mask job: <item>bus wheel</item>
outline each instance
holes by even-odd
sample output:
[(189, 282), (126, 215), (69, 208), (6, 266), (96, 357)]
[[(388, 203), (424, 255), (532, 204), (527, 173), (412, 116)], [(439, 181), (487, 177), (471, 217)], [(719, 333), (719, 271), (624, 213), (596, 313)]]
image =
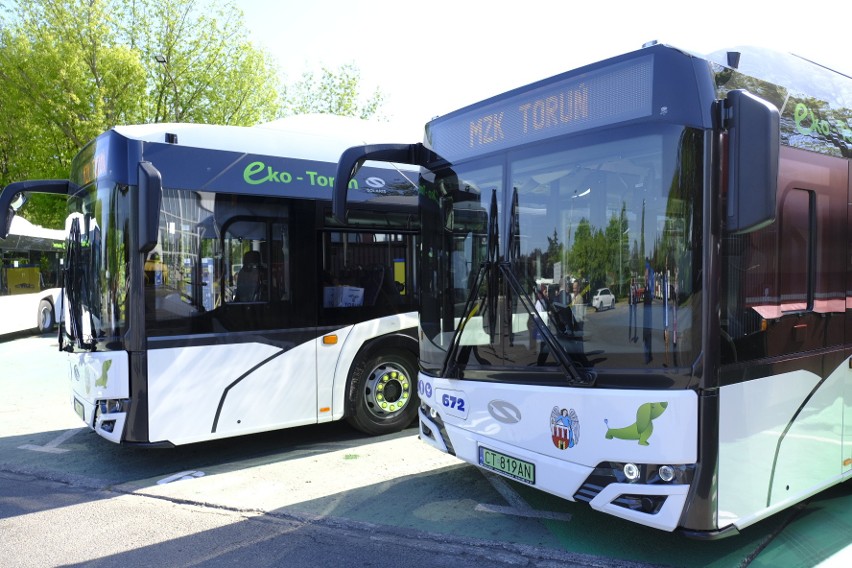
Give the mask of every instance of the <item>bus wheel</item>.
[(416, 377), (416, 360), (413, 354), (400, 350), (389, 350), (378, 356), (360, 360), (353, 366), (349, 393), (347, 420), (354, 428), (371, 435), (386, 434), (402, 430), (412, 423), (417, 414)]
[(40, 333), (45, 333), (50, 331), (53, 329), (54, 321), (53, 306), (48, 300), (41, 300), (39, 305), (37, 326)]

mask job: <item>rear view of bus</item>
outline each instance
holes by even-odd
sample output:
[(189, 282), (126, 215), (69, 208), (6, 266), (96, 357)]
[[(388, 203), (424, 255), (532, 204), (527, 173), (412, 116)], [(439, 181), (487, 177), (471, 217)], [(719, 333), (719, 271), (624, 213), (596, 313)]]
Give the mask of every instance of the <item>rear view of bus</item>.
[(729, 534), (849, 477), (852, 466), (852, 394), (846, 326), (848, 147), (852, 134), (832, 117), (826, 124), (841, 136), (801, 134), (803, 107), (835, 112), (843, 105), (811, 87), (842, 78), (801, 60), (743, 53), (739, 71), (733, 58), (716, 62), (661, 45), (653, 46), (530, 85), (436, 119), (427, 125), (424, 144), (349, 149), (340, 160), (338, 179), (366, 159), (406, 159), (421, 166), (420, 199), (422, 226), (419, 393), (421, 438), (438, 449), (521, 483), (640, 524), (708, 539)]

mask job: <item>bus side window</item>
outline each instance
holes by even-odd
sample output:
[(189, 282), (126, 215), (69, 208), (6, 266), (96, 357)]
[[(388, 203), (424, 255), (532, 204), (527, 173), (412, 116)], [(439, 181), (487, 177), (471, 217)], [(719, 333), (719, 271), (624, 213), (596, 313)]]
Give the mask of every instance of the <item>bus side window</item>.
[(238, 220), (228, 225), (224, 238), (225, 262), (230, 269), (226, 286), (231, 292), (225, 296), (227, 302), (282, 302), (290, 299), (290, 257), (288, 224), (280, 222)]
[(265, 302), (269, 300), (269, 243), (267, 239), (268, 233), (268, 224), (263, 222), (238, 220), (227, 225), (223, 245), (226, 265), (230, 266), (228, 281), (226, 285), (230, 292), (226, 296), (226, 300), (232, 303)]
[(409, 300), (413, 297), (407, 287), (407, 262), (410, 240), (401, 234), (360, 232), (328, 232), (323, 235), (323, 262), (321, 278), (323, 289), (323, 308), (346, 308), (359, 307), (372, 308), (393, 314), (404, 300)]

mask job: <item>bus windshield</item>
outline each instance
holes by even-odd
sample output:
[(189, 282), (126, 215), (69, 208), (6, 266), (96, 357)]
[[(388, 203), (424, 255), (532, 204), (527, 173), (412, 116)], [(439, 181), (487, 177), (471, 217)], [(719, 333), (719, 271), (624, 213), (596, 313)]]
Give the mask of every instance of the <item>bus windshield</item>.
[(456, 377), (499, 376), (500, 369), (510, 372), (512, 381), (520, 380), (514, 369), (539, 370), (526, 380), (543, 381), (547, 371), (561, 377), (566, 365), (593, 370), (690, 367), (699, 352), (700, 205), (703, 143), (701, 132), (673, 125), (644, 126), (640, 131), (626, 128), (570, 139), (560, 138), (531, 147), (448, 165), (425, 176), (420, 202), (423, 213), (423, 266), (438, 279), (430, 286), (423, 282), (421, 362), (426, 372), (438, 374), (445, 370)]
[(69, 211), (66, 220), (66, 251), (65, 286), (68, 310), (64, 319), (62, 338), (69, 340), (68, 348), (75, 346), (93, 350), (97, 341), (109, 341), (119, 337), (126, 329), (129, 271), (128, 236), (130, 227), (128, 186), (104, 180), (96, 184), (90, 184), (68, 200)]

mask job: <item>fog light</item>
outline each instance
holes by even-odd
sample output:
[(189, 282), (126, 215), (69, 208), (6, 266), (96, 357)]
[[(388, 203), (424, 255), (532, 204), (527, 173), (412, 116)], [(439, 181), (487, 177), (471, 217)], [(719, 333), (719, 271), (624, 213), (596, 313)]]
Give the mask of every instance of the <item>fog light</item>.
[(626, 478), (630, 481), (635, 481), (640, 477), (640, 471), (637, 465), (630, 463), (626, 463), (623, 468), (623, 472)]
[(130, 402), (126, 399), (107, 399), (98, 401), (98, 405), (100, 414), (112, 414), (126, 411), (128, 402)]
[(101, 429), (109, 433), (113, 433), (115, 426), (115, 421), (113, 420), (109, 420), (107, 421), (103, 421), (101, 424)]
[(658, 473), (661, 480), (668, 483), (672, 481), (675, 476), (675, 472), (673, 467), (668, 465), (664, 465), (659, 468)]

